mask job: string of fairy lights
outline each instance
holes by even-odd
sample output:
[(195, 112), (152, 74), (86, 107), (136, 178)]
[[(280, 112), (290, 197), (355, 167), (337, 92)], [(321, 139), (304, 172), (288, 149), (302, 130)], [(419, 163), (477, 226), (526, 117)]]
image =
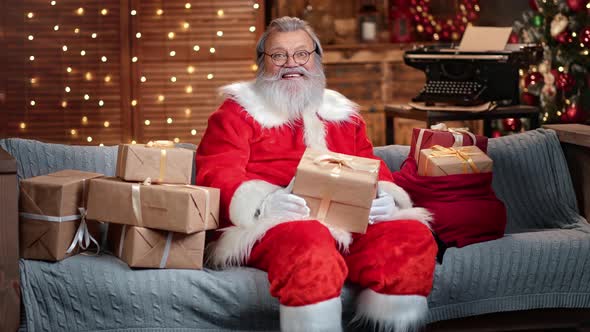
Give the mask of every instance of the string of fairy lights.
[[(91, 81), (100, 77), (102, 85), (109, 85), (115, 78), (112, 72), (102, 73), (100, 63), (105, 64), (112, 60), (105, 54), (93, 54), (91, 50), (84, 47), (74, 53), (74, 47), (70, 47), (61, 37), (55, 37), (55, 43), (61, 54), (59, 61), (65, 68), (67, 79), (63, 81), (61, 100), (57, 103), (62, 110), (70, 109), (75, 102), (73, 91), (76, 81), (72, 75), (80, 73), (85, 81)], [(157, 94), (156, 102), (163, 107), (165, 123), (171, 126), (175, 121), (172, 115), (167, 114), (166, 101), (166, 93), (177, 93), (178, 89), (172, 90), (165, 87), (181, 84), (185, 94), (192, 94), (194, 90), (192, 77), (196, 72), (197, 62), (190, 58), (190, 54), (201, 52), (205, 49), (211, 54), (216, 54), (215, 41), (227, 35), (222, 29), (216, 29), (210, 39), (211, 45), (204, 46), (198, 42), (192, 42), (190, 17), (193, 7), (191, 2), (177, 4), (176, 6), (183, 6), (189, 18), (180, 21), (177, 29), (162, 30), (164, 42), (171, 42), (180, 37), (188, 39), (190, 50), (186, 59), (187, 65), (185, 70), (189, 77), (188, 82), (182, 82), (178, 77), (181, 73), (171, 74), (163, 85), (163, 91)], [(118, 10), (114, 10), (107, 8), (101, 8), (97, 11), (86, 8), (82, 0), (79, 7), (74, 10), (73, 15), (95, 19), (119, 14)], [(25, 113), (25, 120), (19, 123), (19, 128), (22, 132), (27, 129), (26, 114), (34, 110), (38, 103), (33, 89), (25, 89), (25, 97), (28, 101)], [(91, 91), (84, 92), (81, 96), (85, 102), (94, 102), (99, 108), (104, 108), (107, 102), (104, 98), (100, 96), (101, 85)], [(149, 78), (140, 66), (141, 62), (137, 54), (138, 46), (131, 50), (130, 67), (139, 66), (138, 84), (147, 83)], [(29, 86), (34, 87), (39, 84), (40, 77), (34, 66), (35, 61), (39, 61), (35, 54), (31, 54), (26, 57), (30, 65)], [(73, 36), (88, 33), (94, 43), (101, 43), (101, 31), (83, 31), (78, 27), (73, 27)], [(164, 1), (152, 14), (157, 18), (165, 18), (167, 9), (174, 11), (179, 8), (173, 8), (169, 3), (164, 7)], [(62, 20), (66, 20), (61, 11), (56, 14), (56, 21), (50, 29), (55, 32), (63, 31)], [(137, 31), (130, 31), (131, 38), (135, 38), (137, 46), (143, 35), (139, 24), (131, 24)], [(130, 105), (132, 112), (136, 109), (142, 96), (137, 92), (131, 95)], [(40, 15), (47, 15), (39, 9), (39, 12), (25, 11), (25, 21), (32, 21)], [(69, 65), (67, 59), (74, 54), (84, 58), (78, 69), (74, 67), (73, 60)], [(217, 8), (211, 15), (220, 19), (227, 18), (227, 13), (224, 8)], [(129, 13), (131, 20), (139, 20), (139, 8), (132, 8)], [(81, 126), (87, 126), (91, 120), (89, 115), (81, 114)], [(167, 57), (172, 58), (177, 57), (177, 50), (170, 46), (167, 51)], [(94, 59), (98, 59), (99, 69), (93, 72), (88, 65)], [(215, 71), (210, 69), (202, 79), (209, 80), (215, 79)], [(80, 133), (80, 128), (71, 128), (68, 133), (73, 137), (78, 137)], [(59, 10), (60, 1), (53, 0), (49, 2), (50, 8), (55, 8)], [(154, 124), (154, 119), (143, 118), (143, 125), (147, 127)], [(91, 144), (95, 139), (90, 135), (85, 135), (79, 138)], [(191, 117), (192, 111), (190, 105), (183, 110), (186, 117)], [(25, 33), (27, 39), (31, 42), (35, 40), (34, 32)], [(250, 2), (251, 8), (255, 11), (260, 9), (260, 4), (256, 2)], [(107, 128), (111, 127), (112, 121), (106, 120), (102, 122), (102, 127)], [(247, 28), (250, 33), (256, 33), (256, 27), (252, 25)], [(197, 128), (191, 128), (189, 132), (193, 136), (197, 135)], [(258, 65), (252, 64), (249, 69), (256, 71)], [(179, 142), (180, 138), (175, 136), (174, 141)], [(134, 137), (131, 143), (136, 144)], [(97, 47), (99, 52), (103, 47)], [(97, 26), (102, 26), (101, 21)]]

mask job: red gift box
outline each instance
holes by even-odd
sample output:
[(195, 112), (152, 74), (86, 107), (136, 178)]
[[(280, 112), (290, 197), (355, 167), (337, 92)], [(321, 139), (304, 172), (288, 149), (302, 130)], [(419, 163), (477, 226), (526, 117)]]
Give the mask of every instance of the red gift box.
[(414, 158), (418, 163), (420, 156), (420, 150), (430, 148), (435, 145), (439, 145), (448, 148), (453, 147), (474, 145), (476, 146), (485, 153), (487, 153), (488, 138), (484, 136), (472, 134), (467, 128), (448, 128), (443, 124), (439, 124), (431, 127), (433, 129), (414, 128), (413, 131), (409, 157)]

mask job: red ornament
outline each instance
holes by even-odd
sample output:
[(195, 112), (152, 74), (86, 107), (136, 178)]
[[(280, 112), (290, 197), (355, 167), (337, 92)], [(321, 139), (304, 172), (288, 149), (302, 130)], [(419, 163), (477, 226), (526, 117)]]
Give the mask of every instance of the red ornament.
[(412, 14), (409, 9), (409, 5), (407, 0), (394, 0), (391, 7), (389, 21), (390, 19), (391, 35), (390, 39), (392, 43), (405, 43), (414, 41), (413, 32), (414, 28), (412, 24), (413, 19)]
[(583, 9), (586, 5), (586, 1), (584, 0), (567, 0), (566, 2), (568, 6), (572, 11), (577, 12)]
[(540, 11), (539, 10), (539, 7), (536, 0), (529, 0), (529, 5), (532, 10), (536, 12)]
[(573, 37), (571, 32), (566, 30), (562, 32), (554, 38), (560, 43), (565, 44), (571, 44), (573, 41)]
[(520, 119), (518, 118), (507, 118), (502, 120), (502, 125), (505, 131), (520, 131), (522, 127), (522, 123)]
[(579, 34), (580, 42), (581, 46), (584, 47), (590, 47), (590, 26), (582, 29)]
[(431, 9), (429, 5), (430, 0), (410, 0), (410, 11), (415, 26), (418, 26), (416, 35), (428, 40), (447, 41), (460, 40), (467, 24), (475, 20), (479, 17), (479, 0), (458, 0), (460, 9), (450, 18), (436, 18), (430, 11)]
[(571, 75), (567, 73), (563, 72), (558, 74), (558, 76), (555, 83), (557, 88), (563, 90), (564, 92), (568, 92), (572, 90), (574, 87), (576, 82), (572, 75)]
[(512, 32), (509, 37), (509, 43), (514, 44), (515, 44), (519, 43), (519, 39), (520, 39), (518, 34), (514, 32)]
[(525, 87), (528, 87), (533, 84), (539, 84), (543, 83), (544, 79), (542, 74), (539, 72), (530, 72), (525, 78)]
[(567, 123), (584, 123), (588, 114), (582, 110), (583, 109), (576, 104), (574, 103), (572, 104), (566, 108), (565, 112), (563, 113), (562, 114), (560, 118), (562, 122)]
[(492, 133), (492, 138), (497, 138), (502, 136), (501, 131), (497, 130), (493, 130)]
[(533, 106), (538, 105), (538, 100), (537, 96), (527, 92), (524, 92), (521, 97), (522, 101), (523, 104)]

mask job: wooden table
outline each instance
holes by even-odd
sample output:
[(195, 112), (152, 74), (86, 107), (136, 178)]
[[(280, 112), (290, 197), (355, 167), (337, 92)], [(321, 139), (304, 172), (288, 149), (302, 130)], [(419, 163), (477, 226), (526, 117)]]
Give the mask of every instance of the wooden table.
[(491, 138), (492, 132), (491, 121), (496, 119), (511, 118), (526, 118), (530, 119), (530, 129), (534, 129), (538, 128), (540, 124), (539, 115), (540, 110), (537, 106), (517, 105), (499, 107), (491, 111), (476, 112), (456, 111), (425, 111), (416, 109), (404, 104), (394, 104), (390, 105), (385, 105), (386, 125), (386, 145), (394, 144), (394, 118), (404, 118), (418, 120), (426, 122), (426, 127), (430, 129), (430, 126), (440, 122), (447, 121), (480, 120), (484, 120), (484, 135)]
[(568, 168), (571, 176), (579, 207), (580, 213), (588, 219), (590, 219), (590, 126), (579, 124), (555, 124), (553, 125), (544, 125), (543, 128), (555, 130), (561, 143), (563, 151), (568, 163)]

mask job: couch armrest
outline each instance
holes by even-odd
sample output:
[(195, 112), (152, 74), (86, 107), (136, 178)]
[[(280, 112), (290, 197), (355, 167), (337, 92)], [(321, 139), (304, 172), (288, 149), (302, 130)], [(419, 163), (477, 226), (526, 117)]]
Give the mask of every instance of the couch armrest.
[(590, 219), (590, 172), (587, 171), (590, 169), (590, 126), (578, 124), (557, 124), (553, 125), (545, 125), (544, 128), (555, 130), (561, 143), (564, 154), (568, 163), (568, 167), (576, 194), (578, 205), (580, 212), (586, 219)]
[(20, 293), (18, 231), (18, 210), (17, 201), (18, 197), (17, 188), (16, 163), (14, 158), (0, 147), (0, 331), (16, 331), (20, 323)]

